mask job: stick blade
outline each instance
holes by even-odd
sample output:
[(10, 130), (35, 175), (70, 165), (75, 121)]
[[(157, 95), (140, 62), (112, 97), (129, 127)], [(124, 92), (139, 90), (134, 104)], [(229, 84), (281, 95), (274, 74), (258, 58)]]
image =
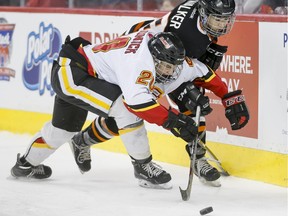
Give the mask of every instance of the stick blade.
[(223, 176), (230, 176), (230, 175), (226, 170), (225, 172), (224, 170), (219, 173)]
[(186, 190), (182, 190), (181, 187), (179, 187), (181, 195), (183, 201), (188, 201), (190, 198), (190, 193)]

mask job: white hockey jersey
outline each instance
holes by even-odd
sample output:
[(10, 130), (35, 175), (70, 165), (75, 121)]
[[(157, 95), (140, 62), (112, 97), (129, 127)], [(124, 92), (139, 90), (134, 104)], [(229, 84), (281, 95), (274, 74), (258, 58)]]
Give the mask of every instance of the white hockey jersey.
[(191, 81), (198, 77), (203, 77), (209, 72), (208, 68), (202, 63), (196, 60), (187, 59), (183, 64), (183, 69), (179, 77), (175, 80), (167, 84), (163, 84), (155, 83), (155, 79), (156, 73), (153, 59), (147, 45), (149, 40), (155, 33), (151, 31), (141, 31), (129, 35), (123, 36), (103, 44), (85, 46), (83, 50), (91, 66), (90, 67), (94, 70), (95, 76), (108, 82), (118, 85), (121, 89), (126, 106), (139, 117), (151, 123), (162, 125), (168, 116), (168, 110), (162, 106), (157, 101), (158, 98), (173, 91), (184, 82)]

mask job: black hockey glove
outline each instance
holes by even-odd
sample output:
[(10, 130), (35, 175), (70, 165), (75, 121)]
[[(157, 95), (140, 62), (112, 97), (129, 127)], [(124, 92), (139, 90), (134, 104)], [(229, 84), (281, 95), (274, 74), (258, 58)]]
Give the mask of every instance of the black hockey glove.
[(169, 97), (176, 103), (179, 109), (182, 113), (188, 111), (186, 110), (190, 110), (194, 115), (196, 113), (196, 109), (198, 105), (200, 106), (201, 110), (201, 115), (207, 115), (212, 112), (212, 108), (210, 106), (208, 97), (203, 95), (198, 88), (193, 85), (192, 82), (187, 82), (185, 83), (184, 83), (171, 93), (169, 93)]
[(170, 130), (176, 137), (181, 137), (184, 141), (189, 142), (190, 142), (195, 139), (196, 136), (198, 132), (198, 127), (197, 127), (195, 122), (192, 118), (181, 113), (177, 114), (179, 115), (175, 114), (171, 109), (169, 111), (168, 118), (164, 123), (162, 126), (166, 129)]
[(196, 109), (199, 104), (201, 111), (201, 115), (207, 115), (212, 112), (213, 109), (210, 106), (209, 99), (208, 97), (203, 95), (198, 88), (195, 87), (192, 83), (188, 83), (185, 88), (187, 93), (188, 99), (185, 105), (186, 108), (194, 113), (196, 113)]
[(214, 71), (215, 71), (218, 69), (223, 58), (223, 56), (227, 51), (228, 46), (223, 46), (213, 43), (212, 43), (207, 47), (206, 51), (207, 52), (197, 59), (207, 65)]
[(71, 41), (70, 35), (68, 35), (65, 40), (65, 44), (70, 44), (73, 48), (77, 50), (82, 43), (82, 46), (85, 46), (91, 44), (90, 42), (81, 37), (77, 37), (72, 40)]
[(248, 123), (249, 119), (249, 112), (245, 102), (245, 98), (241, 90), (237, 90), (227, 94), (223, 96), (222, 102), (225, 108), (225, 115), (229, 121), (231, 125), (232, 130), (237, 130), (242, 128)]

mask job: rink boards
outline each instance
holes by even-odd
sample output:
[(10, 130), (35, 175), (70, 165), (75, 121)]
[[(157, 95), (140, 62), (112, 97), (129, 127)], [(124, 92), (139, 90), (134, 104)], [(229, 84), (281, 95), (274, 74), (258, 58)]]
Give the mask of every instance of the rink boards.
[[(227, 120), (224, 115), (224, 110), (220, 99), (207, 91), (213, 111), (207, 118), (207, 138), (209, 146), (221, 161), (230, 174), (241, 177), (257, 180), (287, 187), (287, 133), (288, 90), (287, 61), (287, 17), (281, 17), (255, 16), (239, 16), (231, 34), (220, 39), (219, 43), (230, 46), (218, 72), (231, 90), (242, 89), (248, 103), (251, 119), (246, 127), (238, 131), (232, 131)], [(115, 11), (75, 10), (63, 9), (59, 10), (41, 9), (1, 8), (0, 19), (4, 20), (0, 26), (0, 48), (1, 52), (0, 69), (0, 130), (7, 130), (19, 133), (34, 133), (41, 128), (45, 121), (51, 118), (54, 94), (50, 81), (50, 69), (54, 58), (56, 58), (61, 45), (68, 34), (72, 37), (82, 36), (94, 43), (104, 42), (115, 38), (136, 22), (163, 15), (163, 13), (144, 13), (137, 12), (123, 13)], [(156, 126), (147, 125), (151, 147), (154, 159), (184, 166), (188, 166), (189, 161), (184, 150), (185, 143)], [(118, 137), (98, 146), (107, 150), (126, 153)]]

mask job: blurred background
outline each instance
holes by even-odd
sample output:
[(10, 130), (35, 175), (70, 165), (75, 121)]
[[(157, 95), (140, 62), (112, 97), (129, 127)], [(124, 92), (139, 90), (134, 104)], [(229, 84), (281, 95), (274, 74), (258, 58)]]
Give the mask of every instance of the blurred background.
[[(71, 8), (86, 8), (114, 10), (123, 10), (146, 11), (168, 11), (185, 0), (0, 0), (0, 6), (8, 6), (31, 7), (62, 7)], [(236, 9), (236, 14), (274, 14), (287, 15), (288, 7), (288, 0), (235, 0), (237, 6)]]

